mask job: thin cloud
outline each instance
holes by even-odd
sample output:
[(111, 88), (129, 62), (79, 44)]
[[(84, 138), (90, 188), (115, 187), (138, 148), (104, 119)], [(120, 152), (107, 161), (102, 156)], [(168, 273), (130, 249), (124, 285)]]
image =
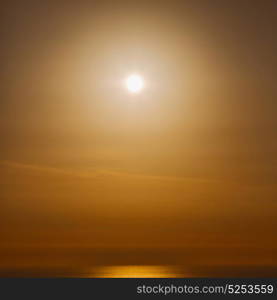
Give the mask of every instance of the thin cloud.
[(127, 172), (125, 171), (119, 171), (108, 169), (100, 168), (89, 171), (84, 169), (85, 170), (74, 170), (62, 168), (52, 167), (44, 165), (40, 165), (10, 161), (1, 161), (0, 165), (10, 168), (17, 169), (27, 170), (51, 174), (62, 175), (86, 179), (99, 178), (107, 176), (129, 178), (141, 180), (161, 181), (174, 182), (193, 182), (212, 183), (216, 183), (221, 181), (218, 179), (210, 179), (198, 177), (191, 177), (159, 175), (148, 174)]
[(16, 169), (20, 169), (34, 171), (53, 174), (70, 176), (82, 178), (90, 178), (97, 177), (97, 172), (87, 172), (83, 171), (69, 170), (62, 168), (51, 167), (43, 165), (39, 165), (23, 163), (11, 161), (1, 161), (0, 164), (5, 167)]

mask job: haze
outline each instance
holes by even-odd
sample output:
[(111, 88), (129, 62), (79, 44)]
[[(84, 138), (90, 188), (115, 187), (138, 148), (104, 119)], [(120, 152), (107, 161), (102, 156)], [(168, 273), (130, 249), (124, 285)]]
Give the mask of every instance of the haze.
[[(6, 2), (3, 6), (1, 54), (1, 191), (0, 228), (1, 232), (0, 267), (4, 275), (11, 271), (22, 275), (24, 270), (44, 268), (59, 269), (107, 263), (111, 265), (156, 265), (229, 266), (274, 268), (276, 276), (277, 177), (276, 102), (276, 1), (165, 1), (140, 1), (133, 4), (128, 1), (95, 1), (91, 3), (71, 1), (50, 2), (18, 1), (17, 5)], [(135, 71), (143, 76), (147, 87), (134, 97), (122, 87), (122, 80)], [(84, 251), (89, 259), (79, 258)]]

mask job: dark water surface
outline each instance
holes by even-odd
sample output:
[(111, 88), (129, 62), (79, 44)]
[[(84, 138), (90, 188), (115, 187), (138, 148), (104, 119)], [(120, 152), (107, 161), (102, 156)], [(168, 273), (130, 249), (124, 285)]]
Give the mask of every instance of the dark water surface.
[(220, 248), (202, 249), (198, 248), (190, 249), (128, 249), (124, 248), (118, 249), (61, 248), (61, 247), (42, 248), (26, 247), (21, 248), (15, 247), (13, 248), (2, 248), (0, 252), (0, 277), (83, 277), (87, 278), (108, 277), (116, 278), (145, 277), (164, 277), (168, 278), (181, 277), (277, 277), (276, 250), (272, 249), (268, 250), (262, 249)]
[(104, 266), (90, 267), (82, 269), (58, 269), (50, 268), (52, 269), (42, 268), (8, 269), (0, 271), (0, 277), (66, 277), (89, 278), (168, 278), (178, 278), (201, 277), (277, 277), (277, 267), (263, 266), (248, 266), (243, 267), (235, 266), (205, 267), (187, 268), (180, 266), (148, 265), (127, 265), (115, 266), (109, 265), (111, 266)]

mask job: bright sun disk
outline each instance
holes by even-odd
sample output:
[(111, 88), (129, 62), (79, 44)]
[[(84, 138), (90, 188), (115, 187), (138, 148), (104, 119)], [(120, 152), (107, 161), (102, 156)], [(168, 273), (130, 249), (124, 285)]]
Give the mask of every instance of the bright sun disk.
[(142, 90), (144, 86), (144, 82), (143, 78), (139, 75), (135, 74), (131, 74), (133, 75), (128, 76), (126, 80), (126, 86), (129, 92), (133, 93), (137, 93), (141, 91)]

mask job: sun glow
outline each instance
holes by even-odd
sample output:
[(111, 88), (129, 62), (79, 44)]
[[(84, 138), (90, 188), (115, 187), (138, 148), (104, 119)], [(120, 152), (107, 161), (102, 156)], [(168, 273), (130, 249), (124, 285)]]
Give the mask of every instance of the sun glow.
[(143, 89), (145, 84), (143, 79), (140, 75), (136, 74), (131, 74), (133, 75), (128, 76), (125, 82), (125, 84), (129, 92), (134, 93), (138, 93)]

